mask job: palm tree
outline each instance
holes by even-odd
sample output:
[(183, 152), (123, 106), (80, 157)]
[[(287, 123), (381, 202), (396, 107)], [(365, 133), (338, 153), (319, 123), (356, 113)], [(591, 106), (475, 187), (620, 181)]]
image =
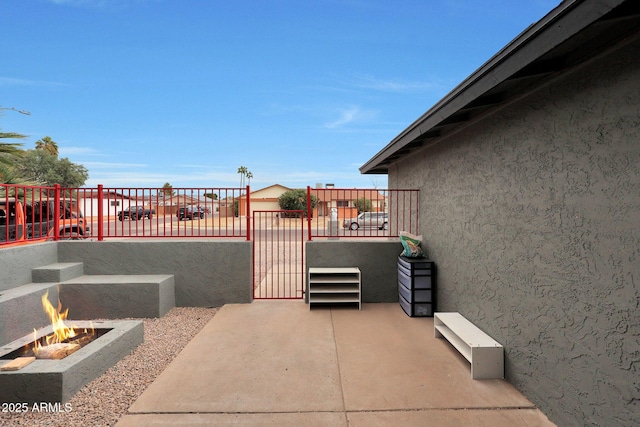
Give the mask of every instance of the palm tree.
[[(22, 143), (8, 143), (0, 142), (0, 159), (4, 159), (4, 155), (18, 155), (23, 151), (19, 147), (23, 145)], [(26, 136), (21, 134), (10, 132), (12, 133), (8, 133), (0, 132), (0, 139), (19, 139), (26, 138)]]
[[(20, 147), (24, 144), (20, 143), (8, 143), (0, 142), (0, 165), (4, 166), (0, 172), (0, 182), (5, 183), (10, 183), (11, 179), (8, 178), (9, 175), (13, 176), (12, 165), (13, 167), (15, 157), (19, 157), (23, 154), (23, 150)], [(8, 138), (19, 139), (24, 138), (27, 136), (16, 133), (8, 133), (0, 132), (0, 138)]]
[(19, 176), (11, 166), (3, 164), (0, 164), (0, 184), (16, 184), (31, 185), (35, 184), (35, 183), (24, 178)]
[(239, 166), (237, 173), (239, 173), (241, 175), (240, 180), (240, 187), (243, 188), (244, 186), (246, 176), (248, 172), (248, 171), (247, 167), (243, 166), (241, 166), (240, 168)]
[(47, 152), (57, 157), (58, 155), (58, 146), (56, 142), (52, 140), (50, 136), (46, 136), (40, 140), (36, 141), (36, 150), (42, 150)]
[[(20, 147), (24, 144), (20, 143), (10, 143), (0, 142), (0, 183), (16, 184), (19, 183), (26, 183), (16, 175), (14, 170), (15, 158), (23, 155), (24, 151)], [(26, 136), (15, 132), (0, 132), (0, 139), (21, 139), (26, 138)], [(24, 111), (13, 108), (0, 107), (0, 111), (5, 110), (10, 110), (18, 112), (22, 114), (30, 115), (29, 112)]]

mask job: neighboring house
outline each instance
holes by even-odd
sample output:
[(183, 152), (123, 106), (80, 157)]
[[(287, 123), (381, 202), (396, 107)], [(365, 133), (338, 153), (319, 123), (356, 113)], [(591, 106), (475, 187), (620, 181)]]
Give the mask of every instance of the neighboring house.
[(325, 188), (311, 188), (311, 195), (317, 197), (318, 202), (314, 211), (316, 216), (329, 216), (333, 208), (336, 208), (339, 219), (356, 217), (358, 213), (356, 202), (360, 199), (365, 199), (371, 202), (371, 211), (376, 212), (387, 212), (388, 203), (386, 195), (377, 190), (351, 189), (338, 189), (328, 186)]
[[(354, 189), (337, 189), (328, 186), (327, 188), (311, 188), (311, 195), (318, 197), (318, 202), (314, 212), (314, 216), (328, 216), (333, 208), (337, 208), (339, 218), (349, 218), (357, 215), (356, 202), (358, 199), (365, 198), (371, 201), (372, 211), (385, 211), (387, 200), (386, 196), (382, 193), (376, 190)], [(253, 212), (260, 211), (279, 210), (279, 196), (292, 189), (279, 184), (275, 184), (255, 191), (250, 192), (250, 203), (251, 217), (254, 217)], [(245, 216), (245, 203), (240, 203), (240, 216)]]
[(174, 194), (174, 195), (159, 197), (157, 200), (153, 199), (148, 201), (148, 203), (155, 208), (158, 214), (172, 215), (176, 213), (180, 207), (192, 206), (207, 209), (207, 214), (214, 214), (219, 212), (219, 201), (203, 196), (192, 196), (185, 194)]
[[(255, 211), (280, 210), (279, 201), (279, 197), (287, 191), (292, 190), (289, 188), (279, 184), (275, 184), (255, 191), (251, 191), (250, 196), (250, 215), (252, 218)], [(240, 212), (240, 216), (246, 216), (246, 203), (239, 203)]]
[[(136, 201), (132, 201), (130, 197), (119, 192), (108, 190), (104, 190), (102, 196), (102, 208), (104, 216), (116, 216), (119, 211), (125, 209), (131, 205), (135, 205)], [(88, 191), (83, 191), (78, 193), (78, 205), (82, 210), (85, 217), (98, 217), (98, 207), (100, 203), (98, 190), (90, 190)]]
[(559, 425), (637, 425), (640, 415), (640, 151), (640, 3), (636, 0), (565, 1), (522, 33), (382, 149), (360, 169), (362, 173), (388, 174), (389, 188), (420, 188), (420, 230), (428, 253), (438, 267), (438, 311), (459, 311), (505, 346), (505, 377)]

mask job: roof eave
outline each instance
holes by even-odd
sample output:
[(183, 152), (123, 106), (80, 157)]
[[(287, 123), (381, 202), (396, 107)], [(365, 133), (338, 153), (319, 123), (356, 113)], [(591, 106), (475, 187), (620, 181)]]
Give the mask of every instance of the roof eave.
[(563, 2), (538, 21), (526, 29), (409, 126), (359, 169), (362, 174), (387, 174), (389, 166), (414, 148), (424, 146), (424, 141), (431, 140), (435, 142), (441, 135), (438, 126), (449, 120), (464, 107), (471, 105), (494, 88), (506, 81), (547, 53), (551, 51), (626, 1), (624, 0), (568, 0)]

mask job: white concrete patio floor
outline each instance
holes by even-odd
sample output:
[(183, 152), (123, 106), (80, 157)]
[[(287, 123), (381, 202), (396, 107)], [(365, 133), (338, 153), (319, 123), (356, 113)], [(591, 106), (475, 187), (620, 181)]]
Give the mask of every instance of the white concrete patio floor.
[(310, 426), (553, 426), (546, 416), (505, 380), (471, 380), (469, 363), (445, 340), (433, 338), (433, 318), (409, 318), (397, 304), (363, 304), (362, 309), (312, 309), (299, 300), (291, 301), (256, 301), (250, 304), (225, 305), (129, 409), (128, 413), (118, 422), (117, 427), (140, 426), (208, 426), (238, 424), (245, 425)]

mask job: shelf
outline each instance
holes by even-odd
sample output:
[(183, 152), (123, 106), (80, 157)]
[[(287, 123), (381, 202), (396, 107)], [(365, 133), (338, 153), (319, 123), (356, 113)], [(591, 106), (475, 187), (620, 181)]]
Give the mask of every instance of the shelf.
[(436, 325), (435, 329), (451, 343), (470, 363), (472, 361), (471, 354), (471, 347), (469, 346), (459, 337), (445, 325)]
[(340, 295), (326, 294), (324, 295), (315, 297), (313, 301), (315, 303), (359, 303), (360, 301), (359, 296)]
[(338, 284), (334, 285), (315, 285), (310, 289), (310, 293), (359, 293), (359, 289), (357, 285), (343, 285)]
[(309, 268), (308, 279), (307, 283), (309, 303), (310, 308), (314, 305), (357, 304), (359, 310), (361, 307), (361, 279), (360, 270), (356, 267), (337, 267), (335, 268)]
[(328, 274), (321, 274), (314, 273), (310, 275), (310, 280), (316, 283), (354, 283), (359, 284), (359, 278), (353, 276), (347, 275), (338, 274), (334, 275)]
[(434, 315), (434, 336), (438, 338), (443, 337), (453, 345), (471, 364), (471, 374), (473, 379), (504, 378), (504, 351), (502, 345), (489, 336), (460, 314), (456, 312), (445, 313), (441, 312)]

